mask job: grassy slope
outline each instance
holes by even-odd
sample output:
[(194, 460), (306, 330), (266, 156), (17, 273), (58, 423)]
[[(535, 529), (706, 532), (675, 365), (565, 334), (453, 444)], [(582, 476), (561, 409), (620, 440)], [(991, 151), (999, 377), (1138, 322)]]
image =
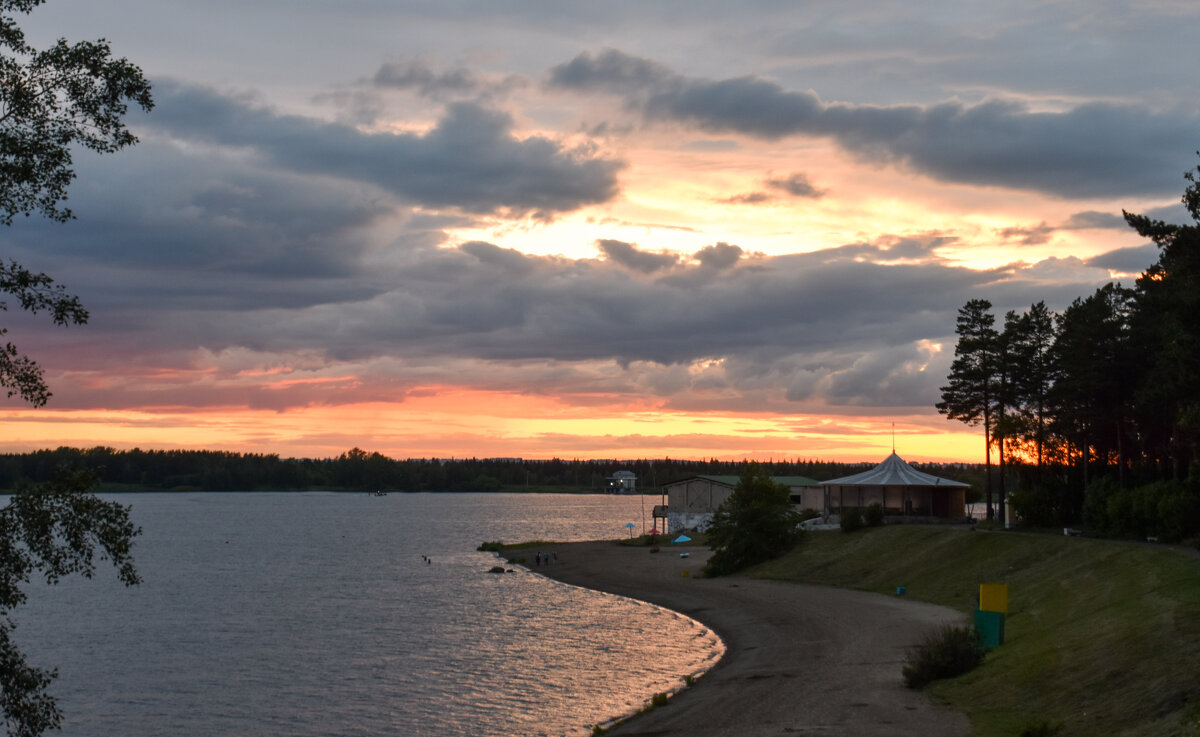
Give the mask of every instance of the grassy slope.
[(906, 586), (909, 596), (972, 613), (977, 605), (978, 583), (1007, 583), (1011, 592), (1004, 645), (990, 653), (982, 667), (968, 675), (931, 686), (932, 695), (970, 716), (974, 735), (1019, 735), (1024, 728), (1043, 722), (1063, 724), (1061, 735), (1120, 735), (1125, 736), (1200, 735), (1200, 557), (1162, 547), (1060, 537), (897, 526), (846, 534), (836, 531), (810, 533), (803, 544), (787, 556), (748, 571), (755, 576), (850, 587), (894, 595), (897, 586)]

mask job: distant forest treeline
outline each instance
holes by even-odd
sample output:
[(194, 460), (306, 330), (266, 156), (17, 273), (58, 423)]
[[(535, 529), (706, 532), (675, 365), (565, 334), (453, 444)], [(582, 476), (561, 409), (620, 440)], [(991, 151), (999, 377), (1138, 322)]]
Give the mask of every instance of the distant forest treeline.
[[(650, 459), (624, 461), (488, 459), (396, 459), (355, 448), (335, 458), (319, 459), (281, 458), (277, 455), (191, 450), (120, 450), (104, 447), (85, 449), (63, 448), (0, 456), (0, 489), (10, 490), (24, 484), (46, 481), (62, 466), (81, 467), (97, 473), (101, 490), (208, 490), (215, 491), (306, 490), (463, 492), (468, 491), (606, 491), (608, 477), (620, 470), (633, 471), (643, 492), (653, 490), (666, 483), (699, 474), (738, 475), (743, 462)], [(823, 481), (867, 469), (874, 464), (851, 464), (823, 461), (760, 462), (772, 476), (805, 476)], [(917, 464), (926, 472), (970, 483), (982, 490), (983, 466), (976, 464)]]

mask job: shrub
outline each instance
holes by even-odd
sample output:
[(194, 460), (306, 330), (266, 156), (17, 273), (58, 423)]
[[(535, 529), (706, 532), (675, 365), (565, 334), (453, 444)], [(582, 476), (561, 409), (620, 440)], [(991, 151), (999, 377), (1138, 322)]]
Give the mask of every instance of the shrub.
[(477, 546), (477, 551), (490, 552), (501, 552), (504, 544), (500, 541), (486, 541)]
[(775, 483), (762, 467), (755, 463), (749, 463), (745, 467), (734, 491), (718, 508), (706, 532), (706, 540), (713, 553), (705, 564), (704, 573), (708, 576), (726, 575), (747, 567), (779, 556), (791, 549), (800, 540), (799, 519), (790, 502), (788, 487)]
[(1176, 542), (1200, 532), (1200, 494), (1194, 488), (1172, 481), (1160, 481), (1135, 487), (1123, 488), (1112, 478), (1101, 478), (1089, 484), (1085, 501), (1085, 520), (1090, 530), (1108, 536), (1142, 538), (1146, 536), (1159, 536), (1165, 541)]
[(957, 677), (972, 670), (982, 662), (985, 652), (973, 627), (967, 626), (948, 626), (932, 634), (907, 654), (906, 663), (902, 671), (904, 682), (909, 688), (920, 689), (935, 680)]
[(884, 508), (881, 503), (876, 502), (869, 505), (866, 510), (864, 517), (865, 524), (869, 527), (877, 527), (884, 525)]
[(843, 532), (850, 533), (863, 528), (865, 524), (861, 510), (857, 508), (849, 508), (841, 510), (840, 519), (840, 526)]
[(1188, 488), (1182, 485), (1175, 485), (1164, 490), (1157, 500), (1156, 509), (1158, 520), (1157, 532), (1165, 541), (1174, 542), (1182, 541), (1200, 532), (1200, 496), (1194, 488)]
[(1067, 511), (1071, 504), (1072, 489), (1063, 481), (1052, 478), (1038, 480), (1028, 479), (1022, 480), (1016, 489), (1008, 495), (1008, 501), (1016, 518), (1026, 526), (1051, 528), (1069, 526), (1077, 521)]
[(651, 699), (651, 705), (654, 707), (659, 707), (667, 705), (668, 701), (668, 694), (664, 692), (660, 692), (653, 695)]

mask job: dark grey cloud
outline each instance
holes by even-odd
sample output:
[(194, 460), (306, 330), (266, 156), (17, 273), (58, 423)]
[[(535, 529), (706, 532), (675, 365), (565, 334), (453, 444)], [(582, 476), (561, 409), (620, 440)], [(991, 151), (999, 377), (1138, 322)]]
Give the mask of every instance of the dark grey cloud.
[(807, 175), (801, 172), (797, 172), (782, 178), (768, 178), (766, 184), (775, 189), (780, 190), (794, 197), (809, 198), (820, 198), (826, 193), (812, 184)]
[(478, 74), (471, 70), (461, 67), (441, 72), (436, 72), (423, 62), (416, 60), (387, 63), (380, 67), (372, 78), (374, 84), (381, 87), (403, 89), (414, 89), (427, 97), (436, 97), (444, 93), (472, 94), (478, 92), (483, 83)]
[(597, 241), (597, 245), (609, 260), (636, 271), (648, 274), (665, 269), (671, 268), (679, 262), (679, 257), (674, 254), (666, 252), (652, 253), (640, 250), (633, 244), (611, 239), (602, 239)]
[(959, 239), (955, 236), (934, 232), (920, 235), (892, 236), (883, 236), (870, 246), (874, 253), (865, 252), (861, 255), (877, 262), (891, 262), (899, 260), (920, 261), (938, 260), (937, 249), (957, 243)]
[(1054, 225), (1043, 222), (1033, 226), (1016, 226), (998, 229), (997, 232), (1000, 237), (1023, 246), (1041, 245), (1050, 241), (1055, 234), (1061, 231), (1071, 231), (1099, 229), (1129, 231), (1129, 226), (1121, 214), (1092, 211), (1074, 212), (1062, 224)]
[(775, 199), (771, 194), (764, 192), (759, 191), (736, 195), (726, 198), (717, 199), (718, 202), (726, 204), (745, 205), (756, 205), (771, 202)]
[(258, 165), (241, 157), (179, 147), (152, 138), (123, 154), (118, 166), (109, 165), (115, 160), (85, 159), (79, 163), (80, 178), (72, 190), (72, 204), (78, 219), (62, 224), (30, 219), (0, 233), (5, 249), (14, 256), (45, 263), (57, 273), (89, 272), (98, 268), (162, 271), (203, 284), (202, 291), (230, 298), (221, 287), (236, 279), (259, 280), (259, 288), (247, 293), (246, 300), (267, 301), (273, 282), (308, 278), (332, 285), (342, 278), (358, 275), (354, 264), (372, 245), (365, 232), (384, 217), (396, 217), (396, 203), (370, 185), (299, 175)]
[[(945, 383), (946, 370), (927, 370), (934, 356), (926, 346), (914, 342), (902, 345), (889, 346), (862, 355), (848, 365), (831, 373), (824, 395), (827, 400), (839, 405), (882, 406), (911, 406), (915, 397), (940, 397), (939, 387)], [(798, 393), (793, 387), (791, 396), (798, 398)], [(944, 360), (936, 362), (939, 369)]]
[(886, 164), (899, 164), (941, 180), (1036, 191), (1067, 198), (1159, 194), (1179, 188), (1175, 170), (1194, 148), (1199, 121), (1194, 113), (1162, 113), (1140, 106), (1099, 103), (1082, 104), (1061, 112), (1039, 112), (1012, 100), (990, 100), (971, 105), (950, 101), (932, 105), (880, 106), (822, 101), (815, 92), (787, 89), (775, 81), (749, 76), (717, 80), (684, 76), (659, 63), (609, 49), (596, 55), (585, 53), (550, 70), (548, 84), (552, 88), (613, 95), (646, 120), (677, 122), (717, 133), (737, 133), (769, 141), (795, 135), (830, 137), (859, 158)]
[(204, 88), (161, 83), (156, 86), (157, 107), (148, 125), (176, 139), (207, 143), (250, 151), (275, 167), (300, 173), (322, 175), (372, 184), (424, 207), (455, 209), (472, 213), (499, 213), (545, 217), (612, 199), (618, 191), (616, 173), (624, 166), (621, 162), (598, 158), (589, 152), (568, 150), (556, 141), (538, 135), (519, 140), (513, 135), (511, 118), (504, 113), (466, 102), (450, 104), (436, 127), (425, 134), (364, 133), (350, 126), (277, 113)]
[[(1159, 207), (1151, 208), (1136, 214), (1142, 214), (1152, 219), (1159, 220), (1169, 223), (1186, 224), (1192, 222), (1192, 217), (1188, 211), (1181, 202), (1177, 201), (1173, 203)], [(1180, 190), (1185, 189), (1181, 185)]]
[(1069, 229), (1108, 229), (1127, 230), (1130, 228), (1120, 213), (1113, 213), (1093, 211), (1083, 211), (1071, 214), (1063, 227)]
[[(764, 182), (764, 186), (793, 197), (817, 199), (823, 196), (827, 192), (816, 187), (811, 183), (806, 174), (799, 172), (780, 178), (768, 177)], [(776, 197), (772, 193), (761, 191), (755, 191), (717, 200), (729, 204), (745, 204), (749, 205), (762, 204), (774, 201)]]
[[(956, 309), (972, 297), (986, 296), (999, 306), (1019, 307), (1040, 299), (1064, 305), (1079, 294), (1090, 293), (1104, 276), (1079, 264), (1063, 271), (1076, 280), (1046, 295), (1037, 282), (1012, 269), (983, 272), (943, 265), (881, 265), (862, 260), (849, 253), (819, 252), (757, 259), (729, 266), (739, 247), (719, 243), (697, 266), (678, 265), (659, 278), (659, 269), (632, 270), (622, 263), (529, 256), (479, 242), (458, 248), (417, 251), (389, 275), (391, 290), (348, 305), (326, 305), (302, 315), (274, 314), (269, 321), (277, 341), (313, 346), (313, 335), (322, 335), (320, 344), (349, 358), (387, 355), (459, 357), (486, 360), (608, 360), (678, 364), (713, 356), (736, 356), (766, 362), (792, 354), (856, 355), (952, 335)], [(727, 264), (719, 279), (699, 282), (678, 278), (681, 273), (706, 270), (716, 263)], [(640, 251), (620, 247), (608, 246), (637, 258)]]
[(711, 269), (721, 270), (733, 267), (742, 257), (744, 253), (743, 249), (738, 246), (720, 242), (714, 245), (707, 246), (693, 254), (693, 258), (702, 265)]
[(530, 81), (518, 75), (506, 75), (494, 78), (462, 66), (438, 72), (422, 60), (412, 59), (403, 61), (390, 62), (381, 66), (370, 81), (378, 88), (412, 90), (424, 97), (437, 100), (459, 97), (493, 97), (528, 85)]
[(999, 229), (998, 234), (1005, 240), (1015, 241), (1019, 244), (1025, 246), (1040, 245), (1046, 243), (1060, 228), (1049, 225), (1044, 222), (1036, 226), (1017, 226)]
[(1085, 264), (1110, 270), (1115, 272), (1131, 274), (1139, 274), (1158, 261), (1160, 253), (1158, 247), (1152, 244), (1146, 244), (1138, 246), (1117, 249), (1099, 255), (1087, 260)]

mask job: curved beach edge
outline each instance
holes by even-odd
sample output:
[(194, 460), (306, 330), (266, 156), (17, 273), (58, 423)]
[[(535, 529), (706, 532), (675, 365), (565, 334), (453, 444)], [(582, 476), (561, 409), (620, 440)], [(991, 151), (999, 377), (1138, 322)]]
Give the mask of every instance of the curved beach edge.
[(964, 737), (971, 728), (965, 715), (930, 703), (928, 698), (903, 686), (900, 674), (906, 651), (930, 632), (945, 624), (962, 622), (963, 614), (944, 607), (852, 590), (734, 577), (706, 579), (699, 576), (709, 551), (690, 547), (685, 559), (672, 547), (653, 554), (648, 549), (604, 541), (545, 545), (543, 552), (557, 554), (555, 563), (530, 569), (558, 581), (650, 602), (692, 618), (713, 630), (726, 643), (725, 655), (692, 686), (674, 694), (667, 705), (648, 710), (612, 727), (607, 733), (621, 737), (640, 735), (702, 737), (706, 735), (853, 734), (869, 737), (916, 735), (932, 737)]

